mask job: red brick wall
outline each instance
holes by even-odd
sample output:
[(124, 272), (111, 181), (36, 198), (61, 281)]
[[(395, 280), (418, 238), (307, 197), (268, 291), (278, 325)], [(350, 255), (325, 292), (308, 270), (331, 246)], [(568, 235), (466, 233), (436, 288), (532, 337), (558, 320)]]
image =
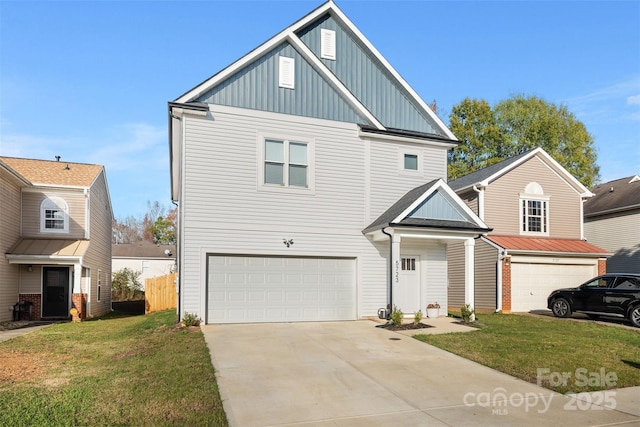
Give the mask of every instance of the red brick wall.
[(502, 264), (502, 313), (511, 313), (511, 257), (508, 256), (503, 259)]
[(604, 258), (602, 258), (598, 260), (598, 275), (602, 275), (606, 273), (606, 259)]
[[(41, 294), (19, 294), (19, 301), (30, 301), (33, 305), (32, 316), (32, 320), (40, 320), (41, 318), (42, 311), (41, 298)], [(28, 320), (28, 313), (20, 313), (20, 320)]]
[(77, 314), (72, 315), (72, 321), (80, 321), (86, 319), (86, 309), (87, 293), (73, 293), (72, 296), (72, 306), (77, 310)]

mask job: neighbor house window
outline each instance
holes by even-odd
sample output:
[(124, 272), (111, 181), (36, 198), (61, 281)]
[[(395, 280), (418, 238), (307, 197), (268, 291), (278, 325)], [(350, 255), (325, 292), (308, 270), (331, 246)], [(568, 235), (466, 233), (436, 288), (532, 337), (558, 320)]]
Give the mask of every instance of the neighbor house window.
[(547, 201), (541, 200), (522, 200), (522, 231), (526, 233), (547, 233)]
[(46, 198), (41, 204), (40, 221), (40, 232), (53, 232), (64, 233), (68, 232), (68, 205), (63, 199), (56, 197)]
[(309, 188), (309, 173), (308, 144), (303, 142), (298, 142), (286, 140), (266, 139), (264, 147), (264, 184), (276, 185), (286, 187), (294, 187)]
[(530, 182), (525, 188), (524, 193), (520, 194), (521, 234), (532, 234), (549, 235), (549, 197), (544, 195), (542, 187), (537, 182)]
[(101, 299), (101, 286), (102, 274), (101, 270), (98, 270), (97, 277), (97, 301), (99, 302)]

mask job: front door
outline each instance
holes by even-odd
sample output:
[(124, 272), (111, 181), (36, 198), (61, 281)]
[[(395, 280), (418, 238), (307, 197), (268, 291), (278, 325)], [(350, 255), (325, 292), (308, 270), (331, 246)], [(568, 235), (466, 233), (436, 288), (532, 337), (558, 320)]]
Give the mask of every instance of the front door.
[(69, 267), (43, 267), (43, 300), (42, 313), (43, 317), (67, 317), (69, 308)]
[(418, 256), (402, 255), (400, 259), (400, 269), (399, 280), (395, 289), (394, 296), (394, 304), (398, 309), (402, 310), (405, 316), (412, 316), (416, 311), (420, 310), (420, 260)]

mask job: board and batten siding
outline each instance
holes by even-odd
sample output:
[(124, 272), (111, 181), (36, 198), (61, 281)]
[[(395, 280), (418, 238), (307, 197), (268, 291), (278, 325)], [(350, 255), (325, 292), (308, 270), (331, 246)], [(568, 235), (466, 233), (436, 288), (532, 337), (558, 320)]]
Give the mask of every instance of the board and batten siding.
[[(22, 201), (22, 237), (85, 239), (85, 234), (86, 218), (85, 197), (82, 189), (65, 190), (58, 189), (54, 190), (31, 190), (23, 192)], [(48, 232), (41, 232), (40, 227), (41, 205), (44, 200), (52, 197), (57, 197), (63, 199), (67, 203), (69, 211), (69, 228), (68, 233)]]
[(485, 223), (493, 229), (493, 234), (519, 235), (521, 228), (521, 221), (520, 194), (524, 192), (527, 185), (532, 182), (537, 182), (542, 188), (545, 196), (549, 196), (549, 237), (558, 238), (581, 239), (581, 196), (565, 180), (555, 173), (542, 161), (538, 157), (534, 157), (494, 181), (485, 189)]
[(612, 252), (614, 255), (607, 259), (607, 272), (625, 272), (640, 273), (640, 211), (636, 210), (590, 218), (586, 218), (584, 226), (586, 239), (591, 243)]
[(19, 186), (15, 184), (13, 179), (5, 176), (4, 170), (0, 170), (0, 200), (2, 212), (2, 219), (0, 222), (0, 252), (3, 256), (0, 260), (0, 307), (3, 308), (0, 312), (0, 322), (8, 321), (12, 320), (12, 311), (5, 309), (11, 306), (18, 301), (18, 290), (20, 277), (19, 270), (19, 266), (10, 264), (4, 257), (4, 255), (17, 241), (19, 237), (20, 227), (21, 201), (21, 190)]
[[(202, 316), (206, 313), (206, 258), (211, 254), (344, 257), (357, 259), (357, 317), (376, 315), (377, 309), (386, 305), (388, 241), (373, 244), (361, 232), (374, 219), (369, 212), (370, 199), (375, 198), (385, 210), (407, 191), (426, 182), (423, 176), (411, 177), (395, 186), (405, 186), (401, 191), (379, 191), (378, 185), (387, 184), (386, 180), (398, 179), (398, 147), (387, 141), (388, 160), (377, 165), (367, 159), (368, 151), (386, 151), (370, 145), (384, 145), (359, 138), (357, 125), (344, 123), (217, 106), (212, 111), (213, 120), (187, 116), (184, 120), (185, 140), (183, 174), (183, 196), (180, 203), (181, 225), (181, 305), (183, 313), (196, 313)], [(262, 160), (260, 150), (264, 138), (282, 138), (312, 143), (313, 156), (309, 172), (315, 185), (312, 190), (267, 189), (261, 185), (262, 177), (258, 176)], [(374, 182), (368, 177), (381, 174), (387, 178)], [(287, 248), (282, 239), (293, 239), (294, 244)], [(367, 168), (377, 168), (374, 174)]]

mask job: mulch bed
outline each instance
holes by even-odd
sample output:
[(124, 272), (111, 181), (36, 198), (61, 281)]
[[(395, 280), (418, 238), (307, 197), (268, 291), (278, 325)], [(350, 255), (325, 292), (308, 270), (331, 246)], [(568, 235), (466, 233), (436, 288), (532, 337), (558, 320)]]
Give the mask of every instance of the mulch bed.
[(429, 328), (433, 327), (433, 326), (421, 323), (416, 324), (412, 323), (406, 323), (408, 324), (404, 324), (397, 326), (391, 324), (385, 325), (381, 325), (379, 326), (392, 331), (409, 330), (413, 330)]

